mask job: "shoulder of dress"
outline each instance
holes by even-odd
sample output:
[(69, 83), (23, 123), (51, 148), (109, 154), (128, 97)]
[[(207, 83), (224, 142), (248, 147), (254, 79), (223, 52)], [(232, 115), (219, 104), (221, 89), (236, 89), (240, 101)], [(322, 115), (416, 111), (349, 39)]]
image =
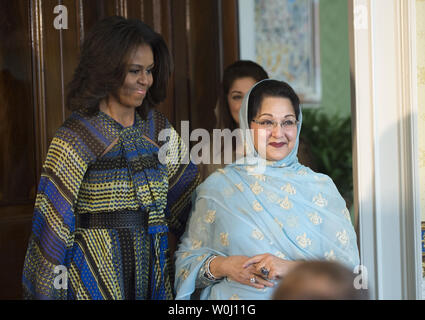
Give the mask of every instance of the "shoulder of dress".
[(94, 128), (96, 127), (96, 123), (100, 122), (97, 116), (98, 115), (88, 115), (81, 111), (75, 111), (67, 118), (59, 129), (66, 129), (74, 132), (78, 132), (84, 128), (89, 129), (92, 127)]
[(142, 123), (142, 129), (143, 133), (153, 141), (159, 145), (161, 145), (165, 142), (159, 140), (159, 135), (162, 130), (167, 129), (174, 129), (170, 123), (163, 113), (155, 109), (151, 109), (148, 114), (146, 118)]
[(152, 109), (148, 114), (147, 119), (148, 122), (152, 124), (155, 128), (157, 130), (161, 130), (167, 128), (169, 128), (171, 125), (169, 121), (165, 115), (160, 111), (156, 109)]
[(104, 151), (113, 141), (114, 137), (109, 137), (106, 133), (105, 128), (102, 128), (102, 123), (97, 115), (90, 116), (78, 111), (73, 113), (72, 113), (58, 129), (55, 136), (56, 138), (67, 141), (71, 145), (75, 147), (78, 145), (78, 149), (87, 151), (91, 156), (90, 158), (94, 159), (101, 155)]

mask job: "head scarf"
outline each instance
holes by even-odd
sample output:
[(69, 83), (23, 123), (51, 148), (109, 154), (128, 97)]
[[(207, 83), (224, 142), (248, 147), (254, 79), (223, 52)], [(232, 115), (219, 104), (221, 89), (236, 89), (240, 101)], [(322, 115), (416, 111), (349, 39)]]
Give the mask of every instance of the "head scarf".
[(298, 160), (297, 156), (299, 143), (299, 138), (301, 130), (302, 121), (302, 117), (301, 106), (300, 107), (300, 111), (297, 117), (299, 121), (297, 125), (297, 132), (296, 143), (294, 147), (291, 151), (285, 158), (278, 161), (270, 162), (260, 156), (255, 148), (254, 143), (252, 132), (250, 130), (250, 126), (248, 122), (248, 104), (251, 93), (255, 87), (261, 83), (273, 81), (276, 81), (272, 79), (265, 79), (255, 84), (244, 97), (241, 106), (239, 113), (240, 124), (240, 128), (244, 134), (244, 138), (246, 139), (245, 148), (246, 157), (237, 162), (237, 164), (242, 165), (263, 164), (272, 167), (284, 167), (296, 164)]

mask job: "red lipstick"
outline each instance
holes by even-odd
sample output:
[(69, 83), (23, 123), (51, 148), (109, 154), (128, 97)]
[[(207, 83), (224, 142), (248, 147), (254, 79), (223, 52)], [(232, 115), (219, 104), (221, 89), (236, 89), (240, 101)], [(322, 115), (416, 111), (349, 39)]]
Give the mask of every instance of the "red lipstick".
[(286, 143), (282, 142), (279, 143), (275, 142), (272, 142), (268, 144), (272, 146), (272, 147), (279, 148), (283, 147)]

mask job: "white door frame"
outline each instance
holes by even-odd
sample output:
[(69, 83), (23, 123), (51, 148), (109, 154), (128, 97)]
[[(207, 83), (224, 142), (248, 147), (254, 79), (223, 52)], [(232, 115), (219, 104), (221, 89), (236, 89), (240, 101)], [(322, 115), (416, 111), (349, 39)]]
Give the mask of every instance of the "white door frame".
[(353, 163), (356, 210), (359, 215), (359, 243), (362, 264), (367, 268), (371, 299), (421, 299), (421, 269), (420, 218), (417, 124), (416, 31), (415, 0), (349, 0), (349, 13), (353, 20), (353, 26), (350, 31), (351, 40), (351, 68), (354, 81), (353, 104)]

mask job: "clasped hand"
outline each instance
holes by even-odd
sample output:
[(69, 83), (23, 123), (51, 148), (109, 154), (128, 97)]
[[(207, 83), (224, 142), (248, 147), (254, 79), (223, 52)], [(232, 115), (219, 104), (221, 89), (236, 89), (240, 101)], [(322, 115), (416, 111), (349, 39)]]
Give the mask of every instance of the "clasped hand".
[(285, 260), (268, 253), (251, 257), (243, 256), (218, 257), (214, 259), (211, 265), (211, 272), (218, 277), (226, 277), (231, 280), (260, 289), (267, 287), (273, 287), (274, 283), (269, 280), (278, 280), (288, 273), (297, 263), (296, 261)]

